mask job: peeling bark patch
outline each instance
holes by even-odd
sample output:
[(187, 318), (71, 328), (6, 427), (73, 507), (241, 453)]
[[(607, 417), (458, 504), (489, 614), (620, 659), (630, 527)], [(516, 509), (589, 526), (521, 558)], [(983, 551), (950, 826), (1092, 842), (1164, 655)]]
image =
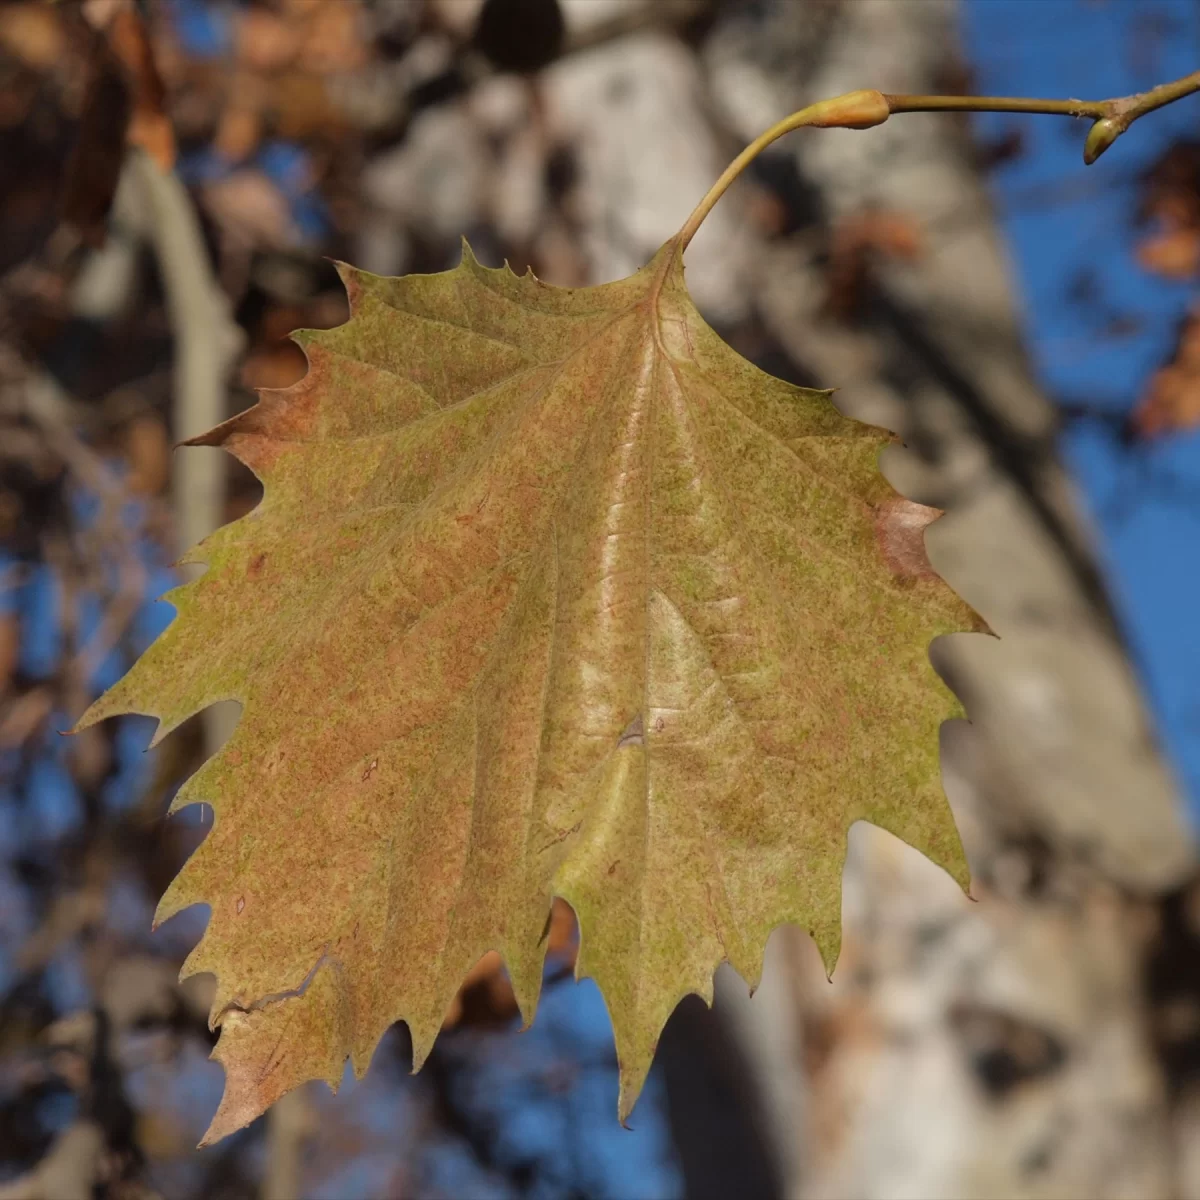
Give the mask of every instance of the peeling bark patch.
[(949, 1013), (950, 1024), (958, 1036), (980, 1086), (992, 1100), (1004, 1099), (1016, 1087), (1051, 1075), (1061, 1069), (1067, 1059), (1067, 1050), (1063, 1042), (1053, 1031), (1039, 1027), (1005, 1012), (979, 1006), (955, 1005)]

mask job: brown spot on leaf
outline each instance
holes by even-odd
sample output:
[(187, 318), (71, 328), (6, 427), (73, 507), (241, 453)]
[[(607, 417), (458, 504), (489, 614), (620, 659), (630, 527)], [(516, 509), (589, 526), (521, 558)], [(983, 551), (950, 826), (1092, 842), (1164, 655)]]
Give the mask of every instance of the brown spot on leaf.
[(357, 314), (363, 293), (363, 289), (359, 277), (358, 269), (349, 264), (336, 260), (333, 264), (345, 289), (348, 308), (351, 315)]
[(236, 913), (240, 916), (245, 907), (245, 900), (243, 896), (238, 896), (236, 903)]
[(924, 530), (942, 514), (942, 510), (919, 504), (901, 497), (897, 497), (880, 504), (875, 511), (875, 536), (882, 556), (889, 570), (898, 578), (912, 580), (938, 578), (928, 559), (924, 543)]
[(364, 771), (362, 777), (362, 781), (367, 781), (375, 771), (378, 765), (378, 759), (376, 758), (371, 761)]
[(259, 552), (250, 562), (247, 569), (247, 575), (251, 578), (257, 578), (261, 575), (268, 556), (265, 552)]
[(264, 389), (260, 391), (258, 403), (201, 434), (181, 442), (185, 446), (222, 446), (258, 475), (265, 474), (291, 443), (307, 441), (313, 433), (317, 420), (318, 388), (327, 381), (329, 367), (328, 358), (319, 345), (309, 345), (306, 351), (309, 364), (308, 373), (296, 384), (281, 390)]
[(456, 522), (463, 524), (471, 524), (481, 513), (487, 501), (490, 494), (490, 488), (470, 513), (462, 514), (455, 517)]
[(618, 749), (628, 746), (640, 746), (644, 744), (644, 728), (643, 715), (639, 712), (628, 724), (620, 736), (618, 743)]

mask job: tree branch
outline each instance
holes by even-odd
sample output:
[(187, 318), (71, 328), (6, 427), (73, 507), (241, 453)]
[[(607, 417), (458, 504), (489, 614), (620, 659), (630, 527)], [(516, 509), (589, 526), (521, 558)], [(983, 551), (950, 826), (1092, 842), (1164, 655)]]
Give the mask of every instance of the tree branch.
[(815, 103), (782, 119), (752, 142), (729, 166), (690, 215), (677, 236), (681, 249), (685, 249), (707, 215), (728, 187), (766, 147), (795, 128), (810, 127), (865, 129), (882, 123), (894, 114), (920, 112), (1011, 112), (1091, 118), (1095, 121), (1084, 146), (1084, 164), (1091, 165), (1137, 118), (1200, 90), (1200, 70), (1148, 91), (1125, 97), (1094, 101), (1023, 98), (886, 94), (867, 88)]

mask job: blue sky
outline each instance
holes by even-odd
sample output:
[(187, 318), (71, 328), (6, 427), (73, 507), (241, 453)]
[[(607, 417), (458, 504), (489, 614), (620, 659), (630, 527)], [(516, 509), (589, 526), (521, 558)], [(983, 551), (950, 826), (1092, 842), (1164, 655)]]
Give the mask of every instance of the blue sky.
[[(1194, 285), (1171, 283), (1143, 271), (1135, 261), (1132, 223), (1141, 172), (1178, 138), (1200, 136), (1200, 94), (1144, 118), (1089, 169), (1080, 155), (1088, 124), (1055, 117), (978, 116), (978, 133), (991, 137), (1020, 125), (1026, 153), (993, 173), (992, 186), (1021, 293), (1028, 340), (1040, 381), (1052, 399), (1112, 416), (1130, 411), (1151, 374), (1170, 355), (1179, 322), (1197, 293)], [(1101, 418), (1071, 422), (1060, 446), (1100, 535), (1102, 563), (1160, 738), (1182, 786), (1193, 820), (1200, 825), (1200, 631), (1196, 623), (1200, 580), (1200, 430), (1132, 448), (1119, 444), (1110, 421)], [(1200, 8), (1190, 0), (965, 0), (962, 7), (965, 48), (980, 93), (1104, 99), (1139, 91), (1195, 70), (1200, 59)], [(1068, 300), (1069, 284), (1086, 267), (1099, 284), (1097, 302), (1086, 306)], [(1136, 331), (1118, 337), (1102, 331), (1114, 312), (1142, 318)]]

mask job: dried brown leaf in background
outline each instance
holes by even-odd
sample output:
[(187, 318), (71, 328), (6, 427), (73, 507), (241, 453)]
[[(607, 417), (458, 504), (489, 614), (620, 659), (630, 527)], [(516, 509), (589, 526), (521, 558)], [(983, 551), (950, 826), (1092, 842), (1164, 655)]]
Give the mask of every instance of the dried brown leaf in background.
[(1200, 310), (1194, 309), (1183, 324), (1173, 360), (1153, 375), (1131, 418), (1132, 429), (1139, 437), (1150, 438), (1175, 430), (1200, 427)]
[(99, 247), (105, 242), (108, 219), (124, 159), (128, 132), (133, 112), (133, 102), (124, 68), (106, 37), (98, 32), (93, 34), (91, 49), (87, 60), (85, 93), (75, 144), (67, 165), (60, 214), (65, 223), (75, 229), (86, 246)]
[(1135, 250), (1139, 263), (1147, 270), (1171, 279), (1191, 279), (1200, 269), (1200, 143), (1181, 141), (1171, 146), (1143, 175), (1137, 217), (1138, 225), (1152, 225), (1152, 231), (1142, 237)]
[(127, 134), (127, 144), (139, 147), (149, 154), (163, 172), (173, 169), (176, 153), (174, 132), (165, 110), (165, 87), (155, 64), (154, 49), (144, 21), (134, 8), (122, 8), (114, 16), (108, 27), (107, 34), (115, 55), (125, 68), (132, 97), (132, 112)]

